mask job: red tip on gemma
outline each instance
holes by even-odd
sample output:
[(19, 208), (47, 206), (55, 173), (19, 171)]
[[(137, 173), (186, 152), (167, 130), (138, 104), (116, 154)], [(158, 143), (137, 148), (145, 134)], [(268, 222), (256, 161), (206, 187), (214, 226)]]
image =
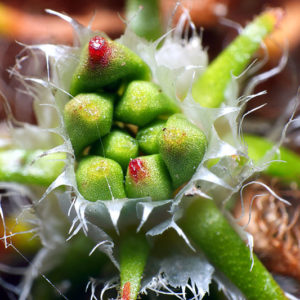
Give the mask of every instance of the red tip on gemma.
[(123, 287), (122, 293), (122, 297), (121, 300), (130, 300), (130, 282), (126, 282)]
[(133, 178), (135, 182), (137, 182), (143, 179), (147, 176), (147, 171), (146, 167), (144, 163), (141, 159), (137, 158), (132, 160), (131, 160), (128, 167), (129, 169), (129, 175)]
[(110, 53), (110, 49), (106, 39), (100, 36), (94, 36), (89, 42), (89, 49), (88, 47), (89, 53), (89, 55), (90, 61), (94, 64), (108, 65), (108, 56)]

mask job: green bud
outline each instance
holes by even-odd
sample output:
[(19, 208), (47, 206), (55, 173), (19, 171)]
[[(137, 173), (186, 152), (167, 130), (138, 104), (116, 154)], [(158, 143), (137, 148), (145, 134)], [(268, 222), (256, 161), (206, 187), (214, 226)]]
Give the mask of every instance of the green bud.
[(139, 130), (136, 137), (137, 140), (140, 148), (143, 153), (148, 154), (155, 154), (159, 153), (159, 150), (157, 138), (158, 133), (160, 133), (165, 126), (166, 122), (161, 120), (159, 120), (152, 123), (148, 126), (144, 128)]
[(120, 164), (125, 172), (131, 159), (137, 157), (139, 152), (138, 145), (137, 141), (127, 133), (123, 131), (119, 130), (113, 130), (101, 140), (94, 143), (91, 149), (90, 153), (93, 154), (103, 156), (114, 160)]
[(126, 0), (126, 19), (129, 20), (128, 27), (133, 31), (139, 36), (145, 38), (149, 41), (158, 39), (162, 34), (162, 26), (160, 18), (160, 0)]
[(80, 58), (79, 64), (73, 76), (70, 89), (70, 93), (74, 96), (82, 92), (91, 92), (112, 84), (123, 78), (127, 80), (139, 79), (148, 80), (151, 78), (151, 71), (144, 61), (136, 54), (126, 47), (114, 41), (108, 40), (99, 36), (94, 36), (84, 48)]
[(130, 161), (128, 168), (126, 177), (125, 182), (125, 187), (126, 193), (129, 198), (134, 198), (145, 197), (149, 196), (154, 200), (163, 200), (170, 199), (173, 190), (170, 178), (166, 167), (159, 153), (154, 155), (146, 156), (139, 157)]
[(87, 146), (94, 142), (99, 138), (107, 134), (111, 129), (113, 114), (113, 97), (106, 94), (102, 95), (95, 93), (88, 94), (79, 94), (65, 105), (64, 116), (65, 126), (70, 138), (76, 155), (77, 155)]
[(101, 200), (111, 200), (115, 198), (124, 198), (126, 197), (123, 184), (123, 174), (121, 166), (116, 162), (110, 159), (105, 158), (97, 156), (87, 156), (80, 161), (76, 172), (76, 179), (79, 192), (88, 200), (92, 201)]
[(192, 177), (203, 157), (207, 147), (207, 141), (203, 132), (197, 127), (188, 121), (184, 115), (180, 114), (175, 114), (168, 119), (165, 127), (158, 136), (159, 150), (162, 157), (168, 169), (172, 179), (174, 187), (176, 188), (188, 181)]
[(120, 101), (117, 105), (115, 111), (115, 116), (117, 120), (137, 125), (138, 126), (144, 126), (161, 115), (169, 115), (174, 113), (179, 112), (179, 107), (169, 97), (165, 95), (157, 85), (151, 82), (141, 81), (132, 81), (128, 86), (123, 96)]

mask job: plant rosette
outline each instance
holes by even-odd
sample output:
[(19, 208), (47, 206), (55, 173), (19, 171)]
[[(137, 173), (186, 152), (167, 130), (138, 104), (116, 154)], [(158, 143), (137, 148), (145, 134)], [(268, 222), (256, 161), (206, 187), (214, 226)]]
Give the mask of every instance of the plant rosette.
[[(89, 201), (79, 192), (75, 171), (77, 167), (74, 150), (63, 117), (65, 105), (70, 101), (70, 88), (73, 75), (76, 71), (81, 54), (92, 37), (100, 36), (110, 41), (103, 33), (95, 33), (65, 15), (49, 10), (47, 12), (56, 15), (70, 23), (74, 30), (74, 46), (44, 44), (36, 45), (26, 45), (17, 60), (16, 66), (10, 71), (20, 82), (24, 88), (23, 92), (34, 98), (34, 107), (38, 125), (19, 124), (18, 128), (9, 126), (11, 138), (10, 146), (26, 149), (49, 149), (36, 156), (30, 165), (49, 155), (59, 155), (52, 160), (64, 163), (63, 172), (45, 189), (22, 184), (11, 184), (11, 188), (19, 192), (27, 194), (33, 204), (29, 207), (31, 220), (35, 221), (37, 231), (42, 241), (43, 247), (26, 273), (22, 282), (20, 292), (20, 299), (26, 299), (29, 294), (32, 283), (39, 274), (51, 269), (67, 247), (65, 230), (69, 227), (68, 240), (81, 231), (93, 240), (95, 246), (90, 253), (101, 250), (108, 255), (116, 267), (116, 277), (118, 268), (119, 234), (132, 227), (139, 233), (146, 236), (153, 246), (142, 281), (141, 292), (152, 291), (166, 293), (185, 299), (185, 294), (188, 290), (199, 300), (208, 292), (211, 281), (215, 280), (228, 297), (235, 299), (242, 297), (241, 293), (233, 284), (214, 268), (201, 251), (195, 248), (178, 223), (186, 208), (198, 196), (214, 201), (240, 235), (248, 243), (250, 262), (252, 250), (252, 237), (239, 227), (231, 215), (225, 209), (225, 204), (239, 192), (249, 177), (266, 167), (265, 162), (270, 161), (277, 148), (270, 151), (261, 164), (254, 164), (247, 154), (247, 148), (241, 136), (242, 117), (246, 103), (256, 96), (249, 94), (239, 97), (240, 82), (244, 79), (246, 72), (236, 77), (232, 74), (230, 82), (226, 88), (224, 101), (219, 107), (213, 108), (202, 106), (194, 100), (192, 93), (193, 84), (207, 68), (208, 58), (206, 51), (202, 48), (201, 39), (189, 17), (188, 12), (184, 12), (176, 26), (155, 42), (149, 42), (135, 34), (128, 28), (117, 42), (131, 50), (147, 64), (151, 70), (153, 83), (157, 84), (166, 96), (172, 100), (189, 122), (203, 131), (207, 141), (207, 147), (202, 159), (195, 169), (190, 179), (168, 199), (152, 201), (151, 197), (135, 198), (122, 197), (121, 199)], [(95, 297), (96, 286), (104, 279), (91, 280), (88, 285), (91, 289), (91, 297)], [(117, 285), (119, 279), (107, 279), (107, 284), (102, 292)], [(191, 37), (182, 38), (188, 27), (191, 31)], [(46, 62), (46, 76), (40, 77)], [(11, 116), (9, 122), (11, 126), (15, 122)], [(19, 202), (16, 197), (12, 201)]]

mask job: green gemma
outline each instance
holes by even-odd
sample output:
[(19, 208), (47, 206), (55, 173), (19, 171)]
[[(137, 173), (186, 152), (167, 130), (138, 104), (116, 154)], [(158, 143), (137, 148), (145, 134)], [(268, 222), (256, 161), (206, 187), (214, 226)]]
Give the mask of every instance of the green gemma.
[(150, 80), (151, 76), (151, 71), (145, 62), (138, 56), (128, 48), (114, 41), (109, 40), (99, 36), (94, 36), (83, 49), (78, 66), (73, 76), (70, 89), (70, 93), (74, 96), (79, 93), (96, 91), (104, 87), (115, 83), (122, 79), (130, 80), (137, 79)]
[(127, 196), (130, 198), (150, 197), (154, 200), (165, 200), (171, 198), (173, 189), (172, 188), (171, 180), (165, 165), (159, 153), (154, 155), (146, 156), (139, 157), (131, 161), (129, 164), (125, 181), (125, 188)]
[(126, 197), (123, 184), (123, 172), (121, 166), (116, 162), (110, 159), (105, 158), (97, 156), (87, 156), (80, 161), (77, 168), (76, 173), (76, 178), (78, 189), (84, 198), (91, 201), (102, 200), (111, 200), (115, 198), (124, 198)]
[(207, 141), (205, 135), (199, 128), (188, 121), (184, 115), (180, 114), (175, 114), (169, 118), (164, 129), (158, 134), (159, 151), (168, 169), (172, 179), (174, 187), (176, 188), (190, 180), (193, 175), (194, 174), (204, 155), (207, 147)]
[(79, 94), (66, 104), (64, 110), (64, 116), (65, 126), (73, 146), (76, 156), (87, 146), (94, 142), (99, 138), (109, 133), (112, 125), (113, 113), (113, 96), (107, 94), (89, 93), (87, 94)]
[(91, 154), (103, 156), (114, 160), (120, 164), (125, 172), (130, 161), (130, 160), (138, 156), (139, 150), (137, 141), (126, 132), (119, 130), (114, 130), (100, 140), (93, 144), (90, 152)]
[(149, 126), (143, 128), (139, 130), (136, 137), (137, 141), (142, 152), (146, 154), (155, 154), (159, 153), (159, 147), (157, 137), (158, 135), (163, 129), (165, 127), (166, 121), (161, 120), (157, 120), (149, 125)]
[(169, 115), (174, 113), (179, 112), (179, 108), (172, 99), (165, 95), (159, 87), (155, 84), (151, 82), (143, 81), (132, 81), (128, 86), (123, 96), (120, 101), (117, 105), (115, 111), (115, 118), (120, 121), (133, 124), (139, 126), (144, 126), (151, 122), (159, 116), (165, 115)]

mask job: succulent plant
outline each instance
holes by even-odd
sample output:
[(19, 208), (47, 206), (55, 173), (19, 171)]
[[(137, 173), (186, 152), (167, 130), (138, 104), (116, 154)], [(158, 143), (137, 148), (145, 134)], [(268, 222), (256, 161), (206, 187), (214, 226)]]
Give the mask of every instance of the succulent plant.
[[(44, 224), (38, 230), (45, 245), (37, 255), (35, 266), (42, 274), (51, 268), (45, 262), (57, 256), (62, 257), (67, 252), (66, 227), (71, 226), (69, 239), (81, 231), (95, 243), (90, 254), (97, 250), (103, 251), (120, 270), (117, 281), (110, 281), (102, 290), (102, 296), (107, 288), (119, 286), (119, 294), (123, 300), (135, 300), (139, 293), (151, 289), (158, 292), (168, 292), (185, 299), (188, 288), (195, 298), (201, 299), (208, 291), (210, 282), (214, 279), (228, 296), (234, 298), (242, 297), (241, 292), (250, 299), (286, 299), (284, 293), (255, 255), (250, 259), (250, 251), (230, 224), (231, 218), (221, 211), (222, 205), (241, 189), (246, 179), (263, 168), (247, 158), (248, 152), (239, 135), (237, 122), (246, 102), (237, 101), (238, 93), (229, 86), (236, 84), (232, 75), (240, 75), (265, 36), (275, 27), (278, 20), (275, 10), (268, 10), (247, 26), (241, 34), (210, 66), (202, 65), (203, 60), (192, 64), (188, 60), (196, 50), (204, 54), (200, 38), (193, 30), (192, 39), (182, 39), (185, 24), (189, 19), (186, 12), (174, 33), (170, 32), (160, 47), (158, 42), (150, 44), (129, 30), (117, 42), (84, 29), (73, 20), (61, 15), (73, 25), (80, 37), (80, 47), (55, 47), (27, 46), (29, 50), (43, 50), (54, 66), (50, 84), (48, 79), (32, 80), (31, 84), (38, 84), (37, 88), (31, 88), (36, 99), (42, 99), (56, 108), (58, 127), (44, 121), (49, 133), (36, 126), (36, 132), (47, 140), (53, 132), (62, 137), (63, 143), (53, 142), (52, 147), (38, 155), (34, 160), (57, 157), (60, 163), (49, 163), (51, 178), (57, 178), (32, 201), (33, 220), (38, 224)], [(3, 180), (41, 185), (42, 179), (27, 180), (22, 162), (18, 162), (17, 169), (8, 173), (0, 171)], [(20, 294), (20, 299), (26, 299), (36, 274), (29, 269), (25, 276)], [(175, 45), (177, 60), (185, 62), (183, 67), (170, 67), (170, 62), (163, 51), (168, 51), (170, 43)], [(17, 144), (25, 144), (24, 139), (31, 133), (27, 128), (15, 129), (20, 139)], [(191, 66), (206, 69), (203, 75), (195, 77), (188, 71)], [(90, 279), (91, 298), (96, 298), (97, 280)], [(0, 168), (5, 169), (8, 152), (0, 154)], [(112, 129), (114, 125), (124, 128), (130, 128), (130, 134), (123, 131)], [(182, 103), (177, 97), (177, 86), (181, 87)], [(20, 160), (25, 159), (25, 169), (28, 164), (26, 151)], [(217, 272), (216, 268), (226, 275), (226, 280)], [(233, 284), (240, 290), (228, 289)], [(34, 140), (30, 139), (32, 148), (36, 146)], [(143, 154), (138, 153), (137, 141)], [(152, 237), (153, 243), (148, 242), (147, 237)], [(37, 114), (41, 116), (45, 113), (37, 110)]]

